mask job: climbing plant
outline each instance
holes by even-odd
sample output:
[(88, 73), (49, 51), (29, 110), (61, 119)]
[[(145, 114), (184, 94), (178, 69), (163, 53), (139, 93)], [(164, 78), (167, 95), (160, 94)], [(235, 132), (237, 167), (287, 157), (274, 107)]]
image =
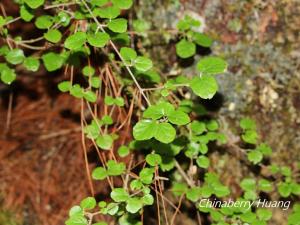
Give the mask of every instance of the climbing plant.
[[(152, 207), (157, 210), (156, 223), (174, 224), (183, 198), (191, 202), (200, 217), (205, 217), (213, 224), (223, 225), (232, 224), (246, 224), (259, 225), (266, 224), (272, 217), (272, 210), (263, 208), (231, 207), (204, 207), (201, 200), (210, 198), (227, 199), (231, 197), (232, 191), (229, 184), (223, 184), (217, 171), (212, 170), (209, 154), (215, 146), (233, 147), (217, 120), (208, 115), (205, 109), (196, 99), (212, 99), (218, 91), (216, 76), (225, 72), (228, 66), (225, 60), (217, 56), (199, 56), (196, 49), (200, 47), (209, 48), (213, 43), (212, 38), (194, 28), (202, 27), (201, 22), (189, 16), (184, 17), (177, 22), (177, 31), (172, 33), (178, 60), (193, 58), (197, 61), (193, 78), (182, 74), (175, 77), (164, 76), (152, 61), (150, 55), (136, 44), (134, 35), (141, 35), (148, 32), (151, 28), (145, 21), (128, 17), (128, 12), (134, 4), (133, 0), (58, 0), (54, 1), (36, 0), (15, 0), (20, 9), (18, 17), (0, 16), (0, 33), (4, 44), (0, 47), (0, 55), (3, 59), (0, 65), (1, 81), (9, 86), (22, 75), (17, 72), (19, 67), (32, 72), (44, 70), (50, 75), (64, 69), (65, 79), (57, 84), (57, 89), (78, 99), (78, 104), (89, 110), (90, 120), (81, 110), (82, 131), (85, 139), (93, 145), (99, 156), (98, 164), (91, 172), (87, 164), (87, 173), (91, 194), (70, 209), (65, 225), (106, 225), (108, 221), (114, 221), (121, 225), (133, 225), (142, 224), (144, 211)], [(242, 192), (239, 201), (256, 200), (261, 192), (274, 193), (282, 197), (298, 198), (300, 191), (300, 186), (295, 175), (297, 169), (279, 165), (264, 166), (263, 160), (272, 156), (272, 149), (259, 139), (255, 122), (249, 118), (245, 118), (240, 121), (241, 137), (244, 147), (234, 146), (245, 155), (244, 162), (251, 166), (262, 166), (270, 171), (271, 175), (267, 176), (248, 177), (242, 180), (240, 186)], [(24, 39), (20, 36), (13, 36), (10, 32), (10, 25), (15, 22), (30, 23), (37, 29), (40, 35), (31, 39)], [(108, 198), (97, 199), (92, 187), (99, 182), (106, 182), (110, 189)], [(120, 130), (129, 123), (132, 142), (120, 143)], [(300, 217), (299, 205), (295, 205), (287, 224), (299, 225)], [(164, 196), (169, 189), (175, 197), (181, 199), (177, 207)], [(128, 115), (124, 121), (117, 120), (116, 113), (126, 110)], [(170, 220), (164, 211), (165, 207), (174, 208), (174, 216)], [(116, 86), (121, 87), (116, 92)]]

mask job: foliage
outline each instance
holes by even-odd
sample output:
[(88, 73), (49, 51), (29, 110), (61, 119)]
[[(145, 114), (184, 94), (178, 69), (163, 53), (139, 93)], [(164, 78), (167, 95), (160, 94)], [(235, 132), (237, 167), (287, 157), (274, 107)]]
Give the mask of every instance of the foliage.
[[(17, 2), (20, 6), (20, 17), (24, 22), (31, 23), (44, 34), (35, 40), (24, 40), (20, 37), (12, 37), (7, 26), (14, 18), (0, 16), (0, 34), (10, 44), (2, 46), (0, 52), (5, 61), (0, 64), (1, 80), (10, 86), (18, 77), (16, 67), (20, 66), (29, 71), (35, 72), (43, 68), (50, 73), (71, 67), (77, 69), (84, 82), (76, 82), (73, 78), (73, 72), (68, 80), (62, 81), (57, 85), (58, 90), (79, 99), (82, 105), (87, 105), (93, 118), (83, 122), (83, 134), (97, 150), (100, 156), (106, 155), (105, 159), (100, 157), (101, 164), (94, 168), (90, 175), (96, 181), (108, 182), (110, 189), (110, 200), (97, 202), (94, 196), (87, 197), (70, 209), (65, 225), (87, 225), (93, 223), (98, 214), (110, 216), (123, 225), (141, 224), (141, 215), (148, 206), (152, 206), (163, 196), (160, 185), (164, 180), (168, 182), (175, 197), (184, 197), (191, 202), (197, 210), (208, 217), (212, 224), (224, 225), (229, 224), (265, 224), (272, 218), (272, 211), (262, 208), (256, 210), (242, 208), (202, 207), (201, 200), (205, 198), (215, 198), (224, 199), (231, 196), (231, 187), (223, 183), (218, 173), (212, 171), (210, 154), (213, 146), (227, 145), (227, 138), (221, 131), (219, 122), (208, 115), (194, 99), (212, 99), (218, 91), (218, 85), (215, 76), (226, 72), (228, 64), (221, 58), (216, 56), (201, 57), (196, 67), (197, 74), (192, 78), (182, 75), (172, 79), (166, 79), (163, 83), (158, 71), (149, 56), (138, 48), (130, 38), (127, 31), (130, 24), (122, 12), (131, 8), (134, 3), (132, 0), (82, 0), (73, 2), (65, 1), (23, 0)], [(274, 192), (285, 198), (300, 195), (300, 188), (291, 168), (284, 166), (280, 167), (272, 164), (269, 169), (276, 179), (275, 183), (269, 178), (257, 178), (247, 177), (241, 181), (240, 188), (242, 192), (241, 201), (256, 200), (261, 192), (269, 193)], [(197, 54), (197, 46), (210, 47), (213, 41), (208, 35), (194, 31), (202, 23), (186, 15), (177, 25), (176, 44), (176, 52), (181, 61)], [(241, 149), (252, 166), (263, 166), (263, 160), (272, 156), (272, 150), (268, 145), (260, 141), (255, 122), (247, 117), (239, 121), (242, 131), (241, 138), (246, 149)], [(133, 141), (129, 143), (119, 145), (119, 129), (109, 129), (117, 123), (113, 113), (116, 108), (120, 111), (130, 109), (131, 115)], [(91, 59), (101, 54), (107, 56), (105, 63), (112, 76), (105, 80), (99, 71), (101, 65)], [(129, 155), (135, 154), (144, 155), (144, 164), (137, 163), (135, 167), (121, 161)], [(136, 32), (147, 32), (149, 25), (141, 20), (135, 20), (133, 27)], [(299, 206), (295, 205), (294, 209), (289, 218), (289, 224), (297, 224), (299, 220)], [(99, 104), (105, 105), (104, 115), (99, 116), (90, 108)], [(111, 83), (115, 78), (123, 89), (119, 94), (114, 90), (115, 86)], [(144, 87), (147, 82), (140, 82), (143, 76), (151, 79), (151, 88)], [(177, 97), (183, 90), (190, 94), (188, 98)], [(47, 14), (41, 15), (37, 12), (44, 4)], [(44, 40), (44, 45), (40, 47), (29, 44)], [(122, 180), (124, 185), (114, 186), (114, 179)], [(97, 221), (96, 225), (106, 225), (106, 221)], [(37, 55), (24, 49), (36, 50)], [(167, 178), (161, 177), (163, 173), (169, 174)], [(117, 155), (113, 154), (117, 146)], [(125, 124), (116, 124), (121, 127)], [(67, 10), (59, 10), (63, 7)]]

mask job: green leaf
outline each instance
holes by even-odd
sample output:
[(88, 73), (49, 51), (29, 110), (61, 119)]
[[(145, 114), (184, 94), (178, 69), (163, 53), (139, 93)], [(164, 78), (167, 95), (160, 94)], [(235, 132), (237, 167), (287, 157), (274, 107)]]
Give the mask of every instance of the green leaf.
[(127, 20), (122, 18), (118, 18), (118, 19), (111, 20), (108, 24), (109, 25), (107, 25), (110, 30), (116, 33), (123, 33), (127, 31)]
[(112, 0), (112, 3), (116, 6), (121, 9), (127, 9), (131, 8), (132, 4), (133, 4), (133, 0)]
[(72, 217), (77, 215), (78, 216), (83, 216), (84, 214), (84, 213), (81, 207), (77, 205), (73, 206), (69, 211), (69, 216)]
[(66, 221), (65, 224), (68, 225), (88, 225), (88, 222), (86, 218), (82, 215), (76, 215), (74, 216), (73, 216)]
[(240, 216), (241, 220), (245, 222), (250, 223), (254, 222), (256, 218), (256, 215), (250, 211), (248, 211), (246, 212)]
[(279, 166), (278, 166), (274, 164), (273, 164), (269, 166), (269, 169), (272, 174), (275, 174), (279, 172), (280, 170)]
[(177, 27), (179, 30), (184, 31), (191, 29), (191, 27), (199, 27), (201, 24), (201, 22), (191, 17), (186, 15), (185, 17), (178, 22)]
[(194, 133), (197, 135), (204, 133), (206, 130), (206, 128), (205, 123), (198, 121), (193, 121), (191, 124), (191, 129), (193, 132)]
[(131, 198), (127, 201), (126, 210), (131, 213), (133, 213), (133, 214), (138, 212), (143, 206), (143, 201), (140, 199), (136, 197), (132, 197), (134, 198)]
[(88, 197), (84, 199), (83, 199), (80, 204), (81, 208), (86, 209), (92, 209), (96, 207), (96, 201), (94, 197)]
[(122, 97), (118, 97), (116, 98), (115, 98), (114, 102), (116, 105), (121, 107), (124, 106), (125, 103), (123, 98)]
[(126, 168), (125, 164), (123, 162), (119, 163), (118, 163), (113, 160), (109, 160), (107, 163), (107, 169), (108, 175), (113, 176), (118, 176), (125, 172)]
[(195, 55), (196, 51), (196, 45), (192, 42), (187, 41), (186, 39), (182, 39), (181, 41), (176, 44), (176, 52), (179, 57), (184, 58), (188, 58), (194, 55)]
[(201, 197), (202, 193), (202, 191), (200, 187), (194, 187), (190, 189), (186, 192), (186, 195), (187, 199), (193, 202), (194, 202), (198, 201)]
[(230, 193), (230, 191), (228, 187), (227, 186), (219, 185), (215, 185), (214, 188), (214, 192), (216, 196), (220, 198), (220, 197), (224, 197), (229, 195)]
[(64, 59), (61, 55), (53, 52), (51, 52), (44, 54), (42, 57), (42, 59), (47, 71), (51, 72), (60, 69), (63, 65), (65, 60)]
[(272, 154), (272, 150), (271, 147), (264, 143), (260, 144), (256, 149), (256, 150), (261, 152), (263, 155), (270, 156)]
[(76, 50), (81, 48), (84, 44), (86, 41), (86, 33), (80, 31), (71, 35), (66, 39), (64, 44), (65, 48), (72, 50)]
[(151, 190), (149, 187), (145, 186), (145, 188), (144, 186), (142, 190), (143, 194), (147, 195), (145, 194), (150, 194)]
[(138, 56), (135, 60), (134, 62), (134, 66), (138, 71), (145, 72), (149, 70), (153, 67), (153, 63), (152, 62), (149, 58)]
[(51, 29), (47, 31), (44, 35), (45, 39), (49, 41), (50, 42), (54, 43), (58, 43), (61, 40), (62, 36), (61, 32), (59, 30), (55, 29)]
[(154, 201), (154, 197), (150, 194), (147, 194), (143, 196), (142, 199), (143, 205), (153, 205)]
[(100, 48), (105, 46), (109, 41), (110, 40), (110, 36), (106, 33), (102, 32), (99, 32), (95, 34), (91, 34), (91, 33), (87, 35), (87, 40), (90, 45), (96, 47)]
[(256, 181), (254, 179), (250, 178), (245, 178), (242, 180), (240, 185), (243, 190), (248, 191), (255, 190), (256, 186)]
[(118, 149), (118, 153), (120, 157), (126, 157), (129, 153), (130, 152), (128, 147), (124, 145), (120, 146)]
[(29, 57), (25, 59), (23, 65), (24, 63), (24, 65), (27, 70), (35, 72), (38, 71), (40, 64), (39, 60), (36, 58), (33, 57)]
[(175, 111), (174, 109), (174, 111), (169, 113), (168, 115), (168, 119), (172, 124), (181, 125), (185, 125), (189, 123), (190, 122), (190, 118), (189, 118), (188, 114), (184, 113), (183, 111), (177, 110)]
[(35, 9), (43, 5), (44, 4), (44, 0), (24, 0), (24, 1), (30, 8)]
[(249, 118), (243, 118), (240, 122), (240, 127), (245, 130), (256, 130), (256, 125), (255, 121)]
[(107, 213), (110, 215), (114, 215), (118, 212), (119, 208), (118, 204), (116, 203), (110, 203), (109, 205), (108, 203), (107, 209)]
[(89, 77), (94, 75), (95, 73), (95, 69), (93, 67), (89, 66), (85, 66), (82, 71), (83, 75)]
[(131, 48), (125, 47), (123, 47), (120, 49), (120, 53), (124, 60), (129, 61), (129, 62), (133, 61), (137, 58), (137, 54), (135, 50)]
[(143, 183), (139, 180), (133, 180), (130, 184), (130, 188), (133, 190), (138, 190), (142, 188), (143, 187)]
[(148, 140), (155, 136), (157, 126), (155, 122), (150, 120), (140, 120), (133, 128), (133, 135), (136, 140)]
[(113, 124), (113, 120), (110, 116), (106, 115), (102, 117), (101, 120), (102, 124), (105, 125), (109, 125)]
[(161, 102), (156, 105), (152, 105), (150, 106), (144, 111), (143, 116), (145, 118), (150, 118), (154, 120), (156, 120), (164, 116), (168, 116), (170, 113), (174, 111), (174, 106), (171, 104), (167, 102)]
[(208, 152), (208, 146), (205, 144), (200, 143), (199, 145), (199, 149), (200, 153), (205, 154)]
[(173, 184), (172, 189), (171, 189), (174, 195), (177, 196), (181, 196), (181, 195), (186, 193), (188, 191), (188, 187), (186, 183), (177, 183), (177, 182)]
[(107, 171), (102, 167), (98, 167), (94, 169), (92, 173), (92, 178), (95, 180), (104, 180), (107, 176)]
[(105, 101), (105, 104), (110, 106), (112, 105), (116, 105), (121, 107), (124, 106), (125, 103), (123, 98), (121, 97), (114, 98), (110, 96), (105, 96), (104, 103)]
[[(222, 218), (223, 220), (223, 215), (218, 211), (213, 211), (213, 209), (210, 213), (212, 219), (215, 221), (221, 222)], [(223, 225), (221, 224), (217, 223), (219, 224), (217, 225)]]
[(110, 106), (115, 104), (115, 99), (113, 97), (109, 96), (105, 96), (105, 97), (104, 101), (106, 105)]
[(24, 53), (22, 49), (12, 49), (14, 50), (10, 50), (8, 54), (5, 57), (8, 62), (14, 65), (15, 65), (19, 64), (23, 62), (25, 58)]
[(209, 167), (210, 163), (209, 158), (205, 156), (199, 156), (196, 161), (197, 165), (201, 168), (204, 168), (205, 169)]
[(273, 186), (271, 182), (265, 179), (261, 179), (258, 184), (259, 188), (261, 191), (270, 192), (273, 190)]
[(284, 183), (282, 182), (278, 185), (278, 189), (279, 193), (281, 196), (286, 198), (287, 197), (291, 194), (292, 190), (292, 186), (288, 183)]
[(282, 175), (284, 175), (286, 177), (290, 177), (292, 174), (291, 168), (286, 166), (282, 166), (284, 167), (281, 167), (281, 171)]
[(106, 5), (109, 1), (110, 0), (92, 0), (90, 1), (91, 5), (96, 6), (102, 6)]
[(75, 97), (78, 98), (82, 98), (84, 93), (84, 91), (79, 84), (76, 84), (72, 86), (70, 90), (70, 94)]
[(268, 224), (264, 221), (258, 220), (256, 220), (252, 222), (251, 225), (266, 225)]
[(154, 171), (153, 168), (144, 168), (140, 171), (139, 176), (141, 181), (145, 184), (151, 184), (153, 179), (153, 175)]
[(146, 157), (146, 161), (150, 166), (154, 166), (159, 165), (162, 161), (162, 159), (160, 155), (156, 154), (148, 154)]
[(4, 81), (4, 83), (9, 85), (16, 79), (16, 75), (14, 70), (7, 67), (7, 68), (2, 69), (2, 71), (0, 71), (1, 73), (1, 79), (3, 83)]
[(110, 195), (112, 199), (116, 202), (124, 202), (128, 200), (129, 199), (129, 195), (124, 188), (116, 188), (112, 190)]
[(51, 16), (47, 15), (45, 15), (37, 17), (36, 21), (35, 22), (35, 26), (39, 29), (47, 29), (51, 27), (53, 23), (53, 18)]
[(96, 93), (92, 92), (94, 91), (89, 90), (87, 91), (85, 91), (83, 96), (84, 96), (85, 99), (89, 102), (95, 103), (97, 101), (97, 97)]
[(9, 53), (10, 49), (7, 45), (4, 45), (0, 47), (0, 56), (4, 56)]
[(197, 77), (193, 78), (190, 84), (190, 86), (194, 93), (204, 99), (210, 99), (215, 95), (218, 90), (218, 85), (214, 77), (209, 75), (202, 75), (201, 77)]
[(57, 21), (56, 22), (61, 24), (62, 26), (67, 27), (70, 23), (70, 19), (71, 21), (70, 15), (69, 15), (65, 12), (64, 11), (60, 11), (58, 14), (57, 18), (56, 16)]
[(104, 201), (100, 201), (98, 204), (99, 207), (102, 208), (106, 207), (107, 205), (108, 204)]
[(34, 14), (32, 9), (28, 8), (26, 5), (22, 5), (24, 6), (21, 6), (20, 11), (20, 16), (24, 21), (29, 22), (34, 18)]
[(245, 191), (244, 196), (245, 199), (249, 200), (253, 200), (254, 201), (257, 197), (255, 190), (251, 190), (249, 191)]
[(192, 159), (196, 157), (199, 153), (199, 144), (194, 142), (190, 142), (187, 147), (188, 147), (186, 151), (185, 150), (185, 154), (188, 158)]
[(272, 216), (272, 212), (268, 210), (263, 208), (258, 208), (260, 209), (257, 209), (256, 213), (259, 219), (265, 221), (266, 221), (270, 220)]
[(2, 28), (6, 23), (6, 19), (2, 16), (0, 16), (0, 28)]
[(97, 138), (96, 143), (98, 146), (99, 147), (105, 150), (110, 150), (112, 146), (113, 142), (113, 139), (111, 135), (105, 134), (103, 135), (101, 135)]
[(210, 131), (215, 131), (219, 129), (219, 125), (217, 121), (215, 120), (211, 120), (207, 122), (206, 125), (207, 129)]
[(160, 90), (162, 91), (160, 92), (163, 97), (167, 97), (170, 93), (168, 89), (162, 89), (164, 90)]
[(242, 140), (247, 143), (251, 144), (255, 144), (257, 143), (258, 135), (256, 131), (252, 130), (246, 130), (246, 131), (242, 136)]
[(114, 19), (120, 15), (120, 9), (118, 7), (114, 6), (107, 6), (109, 7), (101, 8), (97, 8), (95, 12), (95, 14), (102, 18), (109, 19)]
[(0, 16), (0, 28), (2, 28), (6, 23), (6, 19), (2, 16)]
[(62, 92), (68, 92), (71, 88), (71, 82), (69, 81), (62, 81), (64, 82), (60, 82), (58, 85), (58, 89)]
[(244, 193), (244, 198), (250, 200), (255, 200), (257, 198), (257, 194), (256, 194), (255, 190), (249, 190)]
[(92, 77), (91, 80), (91, 86), (94, 88), (99, 88), (101, 85), (101, 79), (98, 77)]
[(93, 140), (97, 139), (97, 136), (98, 138), (100, 132), (100, 128), (102, 124), (101, 121), (93, 119), (91, 123), (92, 124), (90, 124), (85, 127), (84, 128), (84, 132), (87, 136), (89, 139), (93, 139)]
[(176, 131), (174, 127), (171, 124), (164, 122), (156, 125), (156, 130), (154, 135), (155, 139), (161, 142), (166, 144), (170, 143), (175, 139), (176, 135)]
[(299, 209), (299, 204), (295, 204), (293, 208), (293, 213), (291, 213), (288, 217), (288, 225), (300, 225), (300, 210), (297, 210), (298, 207)]
[(209, 198), (213, 193), (213, 189), (209, 186), (206, 185), (202, 187), (202, 196), (205, 198)]
[(293, 182), (290, 184), (292, 189), (292, 193), (299, 196), (300, 194), (300, 184)]
[(258, 164), (263, 159), (263, 155), (260, 151), (256, 150), (251, 150), (251, 151), (247, 153), (248, 160), (255, 164)]
[(197, 65), (197, 69), (203, 74), (213, 75), (223, 73), (227, 68), (227, 62), (222, 59), (217, 57), (209, 56), (211, 57), (206, 57), (200, 60), (198, 64)]
[(213, 42), (213, 40), (208, 36), (204, 34), (200, 33), (194, 33), (193, 36), (194, 42), (198, 45), (205, 47), (211, 47), (211, 46)]

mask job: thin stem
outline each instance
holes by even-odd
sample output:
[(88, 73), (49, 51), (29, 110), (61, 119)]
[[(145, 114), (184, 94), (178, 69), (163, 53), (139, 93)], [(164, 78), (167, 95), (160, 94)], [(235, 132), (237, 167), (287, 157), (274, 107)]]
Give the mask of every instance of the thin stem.
[[(147, 88), (143, 88), (143, 91), (151, 91), (160, 90), (165, 88), (165, 86), (158, 86), (160, 87)], [(189, 84), (174, 84), (173, 87), (184, 87), (189, 86)]]
[(81, 100), (81, 126), (82, 132), (81, 139), (84, 152), (84, 158), (85, 162), (86, 170), (88, 181), (90, 188), (90, 190), (93, 197), (95, 193), (92, 180), (91, 177), (91, 173), (89, 167), (87, 154), (87, 150), (85, 142), (84, 127), (83, 119), (84, 117), (84, 102), (85, 101)]
[(21, 43), (15, 42), (16, 44), (29, 49), (36, 50), (45, 50), (46, 48), (47, 47), (37, 46), (33, 46)]
[(42, 36), (37, 38), (27, 40), (23, 40), (19, 41), (19, 43), (28, 44), (40, 41), (44, 39), (44, 37)]
[(11, 90), (9, 96), (9, 101), (7, 114), (6, 127), (6, 132), (8, 132), (10, 127), (11, 121), (12, 111), (13, 97), (13, 93)]
[(79, 3), (77, 2), (71, 2), (69, 3), (64, 3), (52, 5), (46, 6), (44, 8), (45, 10), (55, 8), (61, 7), (75, 5)]
[[(157, 182), (159, 190), (159, 192), (161, 197), (163, 208), (163, 210), (165, 218), (166, 225), (169, 225), (167, 216), (165, 204), (164, 199), (162, 196), (163, 196), (161, 184), (159, 179), (158, 178)], [(156, 179), (159, 175), (158, 174), (158, 169), (156, 165), (155, 175)]]
[(195, 187), (195, 185), (193, 181), (193, 179), (192, 181), (189, 177), (184, 171), (176, 160), (175, 161), (175, 166), (178, 170), (179, 172), (186, 181), (189, 186), (191, 187)]
[(21, 19), (21, 17), (17, 17), (7, 22), (4, 26), (6, 26), (17, 21)]
[(172, 217), (171, 221), (171, 225), (174, 225), (175, 220), (178, 213), (180, 209), (184, 195), (185, 194), (182, 194), (179, 201), (178, 205), (173, 216)]

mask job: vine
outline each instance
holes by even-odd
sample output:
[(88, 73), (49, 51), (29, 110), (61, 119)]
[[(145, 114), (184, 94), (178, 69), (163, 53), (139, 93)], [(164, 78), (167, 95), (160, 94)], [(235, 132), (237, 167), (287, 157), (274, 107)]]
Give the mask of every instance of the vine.
[[(22, 67), (29, 71), (34, 72), (45, 69), (49, 74), (64, 68), (64, 75), (69, 78), (58, 83), (58, 89), (80, 100), (81, 112), (82, 141), (91, 195), (70, 209), (66, 225), (107, 225), (103, 218), (112, 220), (121, 225), (143, 224), (143, 212), (150, 206), (157, 210), (157, 224), (166, 224), (173, 225), (184, 199), (190, 200), (197, 211), (200, 225), (203, 217), (208, 218), (211, 224), (225, 225), (230, 224), (243, 224), (262, 225), (271, 220), (272, 212), (266, 208), (242, 207), (211, 207), (203, 206), (203, 199), (228, 199), (232, 195), (230, 186), (222, 183), (218, 174), (210, 169), (210, 152), (212, 143), (235, 149), (242, 154), (249, 165), (257, 165), (268, 170), (270, 174), (261, 174), (256, 178), (250, 177), (242, 180), (240, 186), (243, 194), (238, 199), (243, 202), (257, 200), (260, 192), (273, 193), (278, 197), (297, 199), (300, 194), (300, 186), (297, 180), (296, 169), (285, 166), (270, 165), (266, 167), (262, 161), (272, 155), (272, 149), (259, 139), (254, 121), (248, 118), (241, 119), (241, 142), (247, 147), (241, 148), (237, 143), (230, 141), (222, 131), (218, 120), (202, 116), (208, 114), (195, 100), (197, 96), (203, 99), (212, 99), (219, 89), (215, 76), (226, 72), (228, 64), (222, 58), (215, 56), (201, 57), (196, 66), (197, 74), (191, 78), (182, 74), (171, 79), (159, 77), (159, 71), (146, 53), (142, 54), (134, 43), (134, 37), (127, 35), (133, 32), (137, 35), (147, 32), (148, 26), (141, 20), (135, 20), (129, 31), (125, 12), (133, 6), (133, 0), (59, 0), (55, 1), (35, 0), (18, 0), (20, 11), (20, 17), (0, 16), (0, 31), (2, 39), (6, 42), (0, 49), (0, 55), (4, 60), (0, 65), (2, 83), (10, 85), (18, 78), (16, 67)], [(214, 41), (206, 34), (195, 31), (202, 23), (186, 15), (178, 24), (173, 39), (177, 41), (175, 47), (178, 58), (184, 59), (194, 57), (197, 53), (197, 46), (209, 48)], [(9, 25), (20, 20), (26, 23), (32, 23), (44, 35), (26, 40), (19, 36), (13, 37), (9, 31)], [(106, 182), (110, 188), (110, 201), (96, 201), (94, 187), (97, 181)], [(88, 164), (86, 141), (93, 145), (99, 158), (99, 165), (91, 171)], [(300, 206), (296, 203), (287, 223), (293, 225), (299, 224)], [(134, 140), (126, 143), (119, 133), (124, 127), (131, 132)], [(171, 202), (164, 194), (167, 190), (164, 184), (169, 184), (170, 190), (178, 200), (178, 206)], [(167, 216), (166, 207), (171, 207), (175, 212), (170, 220)], [(124, 119), (117, 115), (125, 111), (127, 113)], [(78, 75), (83, 81), (78, 83)], [(87, 108), (89, 116), (84, 113)], [(271, 181), (276, 177), (276, 182)], [(74, 72), (79, 71), (80, 75)]]

